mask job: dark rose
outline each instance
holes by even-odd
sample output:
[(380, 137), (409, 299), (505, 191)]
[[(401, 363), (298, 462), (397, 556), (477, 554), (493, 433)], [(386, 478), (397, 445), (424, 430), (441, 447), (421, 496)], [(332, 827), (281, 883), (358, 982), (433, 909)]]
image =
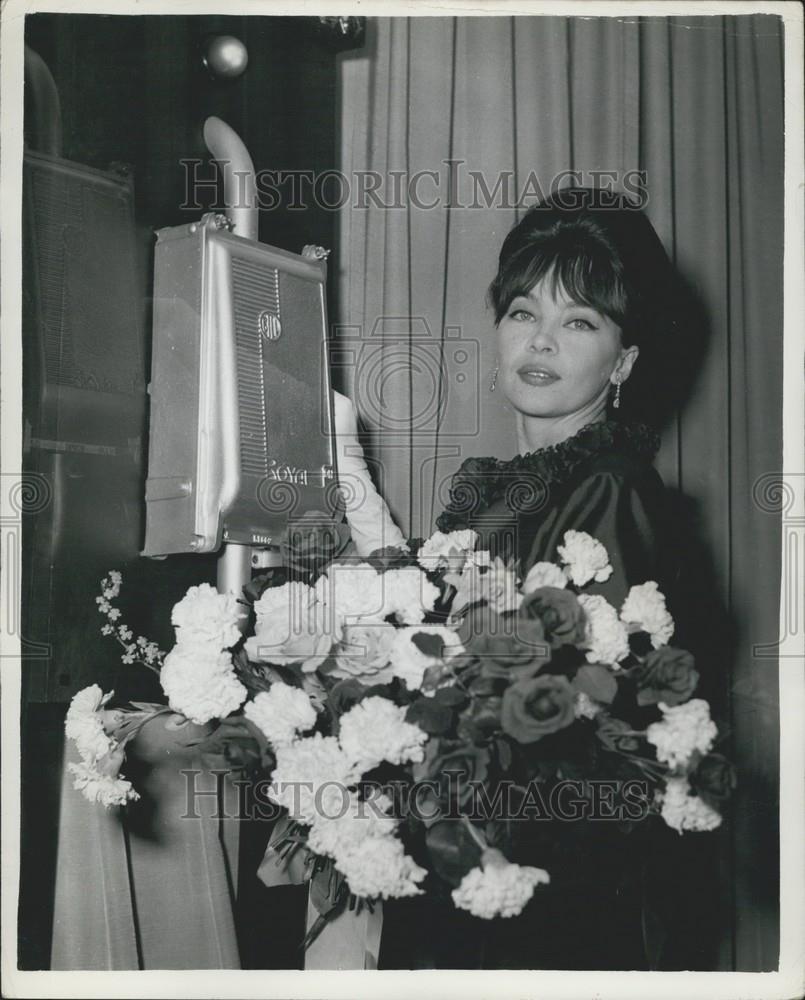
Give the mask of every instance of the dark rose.
[(632, 727), (622, 720), (600, 713), (596, 718), (597, 729), (596, 734), (606, 749), (615, 752), (635, 752), (638, 748), (638, 740), (632, 733)]
[(698, 684), (699, 674), (694, 668), (694, 658), (689, 652), (671, 647), (663, 647), (648, 653), (643, 663), (635, 669), (634, 675), (637, 686), (637, 700), (639, 705), (647, 705), (662, 702), (671, 706), (680, 704), (689, 699)]
[(489, 751), (484, 747), (450, 741), (439, 741), (434, 753), (429, 760), (426, 775), (428, 779), (438, 782), (438, 799), (446, 807), (464, 805), (473, 793), (473, 783), (477, 784), (483, 782), (487, 775), (489, 762)]
[(349, 540), (349, 526), (335, 520), (326, 513), (319, 511), (307, 511), (304, 515), (289, 520), (287, 527), (280, 540), (280, 545), (284, 564), (294, 570), (315, 572), (336, 557), (346, 546)]
[(710, 804), (716, 806), (729, 798), (736, 784), (736, 775), (734, 767), (729, 760), (720, 754), (708, 754), (702, 758), (690, 777), (692, 788), (704, 799)]
[(546, 639), (541, 621), (537, 618), (522, 618), (517, 615), (508, 614), (498, 615), (485, 605), (472, 609), (462, 622), (459, 633), (468, 653), (480, 663), (482, 676), (515, 681), (534, 676), (550, 658), (550, 647)]
[(354, 678), (339, 680), (330, 690), (328, 694), (328, 704), (331, 710), (336, 717), (346, 713), (366, 696), (368, 688)]
[(547, 674), (514, 683), (504, 691), (501, 713), (502, 729), (521, 743), (532, 743), (545, 736), (569, 725), (575, 720), (574, 703), (574, 692), (567, 677)]
[(497, 696), (490, 697), (477, 697), (473, 699), (468, 707), (460, 714), (458, 726), (458, 736), (471, 742), (482, 743), (492, 735), (500, 728), (502, 698)]
[(527, 595), (518, 611), (518, 616), (522, 618), (537, 619), (541, 621), (546, 638), (554, 649), (566, 644), (575, 645), (580, 644), (585, 639), (585, 620), (583, 610), (575, 594), (568, 590), (555, 587), (546, 586), (538, 588)]

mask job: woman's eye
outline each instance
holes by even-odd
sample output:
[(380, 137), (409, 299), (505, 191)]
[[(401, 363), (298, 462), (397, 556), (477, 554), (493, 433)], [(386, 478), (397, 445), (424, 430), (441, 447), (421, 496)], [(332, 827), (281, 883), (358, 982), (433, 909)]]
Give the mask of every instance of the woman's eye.
[(532, 314), (526, 310), (520, 309), (516, 309), (511, 311), (509, 315), (512, 319), (523, 322), (532, 320), (533, 318)]
[(598, 328), (591, 322), (582, 318), (575, 318), (568, 321), (568, 325), (577, 330), (595, 330)]

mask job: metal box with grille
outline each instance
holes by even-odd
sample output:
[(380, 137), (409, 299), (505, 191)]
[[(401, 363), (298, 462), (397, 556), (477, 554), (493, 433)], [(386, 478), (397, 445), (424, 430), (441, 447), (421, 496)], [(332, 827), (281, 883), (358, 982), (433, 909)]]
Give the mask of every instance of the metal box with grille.
[(151, 413), (144, 556), (215, 551), (224, 541), (259, 546), (272, 544), (289, 520), (309, 510), (332, 511), (336, 503), (331, 400), (326, 347), (325, 263), (232, 235), (223, 217), (211, 215), (197, 223), (159, 230), (156, 243), (150, 406)]

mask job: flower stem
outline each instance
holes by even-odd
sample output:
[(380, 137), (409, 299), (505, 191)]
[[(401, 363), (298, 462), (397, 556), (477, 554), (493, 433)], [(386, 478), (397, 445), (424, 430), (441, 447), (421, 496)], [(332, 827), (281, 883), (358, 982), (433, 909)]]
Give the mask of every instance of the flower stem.
[(488, 849), (488, 845), (486, 841), (480, 833), (476, 829), (470, 820), (465, 815), (462, 818), (468, 830), (475, 841), (482, 850)]
[(655, 763), (639, 756), (627, 753), (623, 751), (615, 751), (634, 763), (649, 774), (655, 777), (662, 777), (668, 772), (668, 768), (664, 765), (660, 764), (659, 762)]

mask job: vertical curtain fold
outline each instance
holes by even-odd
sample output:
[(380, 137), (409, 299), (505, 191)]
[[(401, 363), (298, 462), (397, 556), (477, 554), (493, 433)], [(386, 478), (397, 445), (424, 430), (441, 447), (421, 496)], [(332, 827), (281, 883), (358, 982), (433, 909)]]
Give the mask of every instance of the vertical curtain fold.
[(568, 86), (570, 58), (568, 19), (560, 17), (518, 18), (513, 34), (513, 60), (519, 111), (516, 134), (513, 138), (518, 191), (531, 190), (528, 181), (532, 175), (541, 180), (543, 185), (562, 172), (572, 168), (572, 95)]
[[(639, 127), (638, 154), (639, 170), (644, 172), (649, 182), (649, 198), (646, 211), (672, 260), (676, 263), (674, 166), (675, 160), (674, 133), (673, 66), (670, 40), (673, 30), (671, 19), (646, 18), (639, 25)], [(679, 430), (678, 415), (674, 416), (664, 435), (657, 465), (666, 482), (678, 484), (680, 473)]]
[[(754, 14), (733, 26), (724, 18), (725, 104), (727, 121), (728, 263), (730, 426), (730, 513), (732, 534), (727, 583), (732, 613), (737, 629), (731, 691), (733, 743), (742, 779), (733, 805), (735, 870), (744, 875), (735, 881), (735, 956), (752, 955), (767, 968), (776, 967), (779, 879), (758, 878), (755, 858), (762, 855), (773, 867), (779, 863), (778, 786), (779, 763), (777, 658), (755, 647), (773, 643), (778, 634), (779, 613), (774, 598), (781, 569), (779, 517), (766, 512), (755, 500), (757, 484), (770, 475), (782, 478), (782, 448), (778, 430), (782, 417), (781, 398), (774, 388), (782, 376), (783, 243), (783, 206), (781, 193), (783, 173), (783, 96), (779, 60), (779, 21)], [(763, 581), (770, 598), (759, 599), (757, 581)]]
[[(777, 967), (777, 886), (763, 886), (751, 858), (759, 843), (774, 851), (774, 831), (763, 811), (776, 811), (777, 661), (755, 657), (752, 644), (773, 642), (778, 630), (779, 520), (753, 505), (752, 490), (760, 475), (780, 470), (782, 365), (782, 28), (779, 16), (756, 15), (625, 18), (503, 17), (372, 19), (367, 50), (343, 58), (341, 69), (342, 168), (351, 180), (353, 199), (341, 212), (340, 328), (361, 336), (346, 383), (366, 427), (385, 495), (402, 529), (413, 535), (427, 535), (445, 502), (450, 473), (469, 455), (511, 456), (516, 448), (513, 417), (502, 399), (487, 388), (495, 363), (494, 328), (483, 300), (504, 235), (526, 207), (563, 182), (596, 183), (595, 171), (616, 172), (615, 187), (640, 188), (636, 172), (645, 170), (648, 214), (705, 316), (697, 377), (682, 411), (665, 430), (658, 466), (667, 483), (692, 497), (717, 570), (717, 584), (736, 624), (736, 653), (730, 685), (734, 756), (742, 777), (733, 821), (735, 911), (721, 966), (751, 970)], [(357, 175), (368, 169), (387, 179), (402, 172), (404, 207), (356, 204)]]

